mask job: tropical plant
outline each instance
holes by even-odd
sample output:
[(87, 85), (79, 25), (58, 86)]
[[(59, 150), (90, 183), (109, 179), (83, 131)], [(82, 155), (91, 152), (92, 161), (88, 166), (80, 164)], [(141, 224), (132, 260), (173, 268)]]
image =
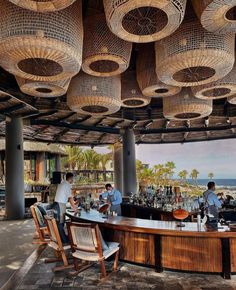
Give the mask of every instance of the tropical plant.
[(211, 171), (208, 175), (208, 178), (212, 180), (214, 176), (214, 175)]
[(197, 183), (197, 178), (199, 174), (200, 173), (196, 170), (198, 169), (193, 169), (190, 175), (191, 178), (196, 185)]
[(65, 149), (67, 156), (63, 158), (62, 159), (62, 166), (67, 169), (70, 170), (75, 170), (77, 166), (79, 168), (83, 167), (83, 152), (81, 148), (77, 146), (66, 146)]
[(165, 164), (166, 172), (168, 179), (172, 179), (175, 172), (174, 171), (174, 170), (176, 167), (174, 162), (173, 161), (169, 161)]
[(98, 154), (95, 150), (91, 149), (86, 149), (88, 150), (83, 151), (84, 161), (84, 169), (86, 170), (90, 169), (92, 170), (99, 169), (100, 159), (100, 154)]
[(186, 181), (188, 173), (188, 171), (186, 170), (182, 170), (178, 173), (178, 177), (183, 181)]

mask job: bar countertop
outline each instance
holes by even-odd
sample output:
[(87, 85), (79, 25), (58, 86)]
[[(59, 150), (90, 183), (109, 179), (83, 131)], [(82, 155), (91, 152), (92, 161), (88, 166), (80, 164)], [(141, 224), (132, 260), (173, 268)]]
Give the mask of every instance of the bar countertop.
[(75, 214), (72, 210), (67, 210), (66, 215), (71, 218), (75, 221), (91, 222), (95, 222), (101, 225), (112, 229), (123, 230), (142, 233), (163, 235), (168, 236), (179, 236), (200, 237), (231, 238), (229, 237), (236, 238), (236, 232), (230, 231), (227, 226), (223, 226), (219, 229), (215, 230), (208, 226), (202, 224), (201, 227), (198, 227), (197, 223), (191, 222), (184, 222), (185, 227), (178, 227), (176, 221), (163, 221), (151, 220), (136, 218), (131, 218), (119, 216), (113, 217), (112, 216), (106, 217), (95, 210), (91, 210), (87, 212), (83, 210), (79, 214)]

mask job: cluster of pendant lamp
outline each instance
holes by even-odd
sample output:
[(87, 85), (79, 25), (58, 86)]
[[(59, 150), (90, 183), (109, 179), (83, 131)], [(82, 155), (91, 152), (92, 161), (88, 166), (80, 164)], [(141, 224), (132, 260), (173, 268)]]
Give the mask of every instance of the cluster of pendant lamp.
[[(229, 103), (236, 104), (236, 73), (235, 60), (236, 6), (232, 0), (191, 0), (196, 14), (186, 17), (186, 0), (154, 0), (150, 1), (132, 0), (123, 1), (111, 0), (103, 0), (104, 12), (88, 16), (82, 22), (82, 0), (0, 0), (0, 9), (2, 13), (0, 20), (0, 66), (15, 76), (21, 91), (29, 95), (39, 97), (57, 97), (67, 93), (67, 104), (71, 110), (88, 115), (107, 115), (117, 112), (121, 107), (136, 108), (148, 105), (153, 97), (163, 97), (163, 114), (167, 119), (186, 120), (205, 117), (211, 114), (213, 99), (228, 97)], [(143, 43), (138, 50), (136, 61), (136, 71), (129, 70), (132, 47), (132, 43)]]

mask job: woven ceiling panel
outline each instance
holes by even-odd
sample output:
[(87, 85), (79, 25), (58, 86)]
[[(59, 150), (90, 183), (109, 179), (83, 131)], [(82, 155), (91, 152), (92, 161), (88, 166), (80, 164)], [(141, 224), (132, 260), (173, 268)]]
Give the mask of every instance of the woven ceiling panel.
[(212, 113), (212, 107), (213, 105), (212, 100), (202, 100), (195, 97), (194, 97), (190, 88), (183, 88), (181, 92), (178, 94), (174, 96), (163, 98), (163, 111), (164, 117), (170, 120), (191, 120), (201, 118), (208, 116)]
[(132, 43), (123, 40), (114, 35), (108, 28), (104, 14), (100, 14), (98, 15), (92, 15), (85, 19), (84, 24), (84, 28), (86, 32), (84, 36), (83, 62), (82, 67), (83, 71), (89, 74), (97, 76), (108, 76), (117, 75), (123, 72), (127, 69), (129, 65), (132, 47)]
[(142, 46), (139, 50), (137, 60), (136, 66), (137, 78), (138, 83), (143, 95), (151, 97), (162, 97), (174, 95), (181, 91), (181, 87), (174, 86), (168, 85), (164, 83), (159, 80), (156, 74), (155, 67), (155, 54), (153, 42)]
[(185, 12), (186, 0), (154, 0), (150, 1), (130, 0), (103, 0), (106, 17), (109, 27), (114, 34), (123, 39), (132, 42), (152, 42), (163, 38), (174, 32), (180, 25), (184, 17)]
[(193, 94), (197, 97), (203, 99), (218, 99), (228, 97), (236, 94), (236, 65), (234, 65), (234, 67), (228, 75), (227, 75), (223, 78), (215, 82), (208, 84), (204, 84), (206, 85), (192, 87)]
[(67, 95), (67, 103), (70, 109), (76, 112), (88, 115), (108, 115), (116, 112), (120, 109), (121, 103), (121, 85), (120, 76), (106, 77), (97, 77), (86, 74), (81, 72), (71, 80)]
[(17, 77), (16, 78), (19, 87), (22, 92), (28, 95), (36, 97), (44, 97), (48, 98), (53, 97), (58, 97), (63, 95), (66, 94), (71, 79), (63, 80), (52, 82), (43, 82), (28, 80)]
[(25, 79), (30, 79), (40, 81), (54, 81), (64, 79), (68, 79), (79, 72), (82, 61), (82, 50), (83, 36), (82, 13), (81, 1), (77, 0), (74, 4), (63, 10), (52, 13), (39, 13), (23, 9), (5, 0), (0, 0), (0, 9), (2, 13), (0, 20), (0, 65), (6, 70), (15, 75)]
[(138, 85), (136, 78), (135, 72), (133, 71), (127, 71), (121, 75), (121, 97), (122, 105), (123, 107), (132, 108), (136, 108), (145, 106), (149, 104), (151, 100), (151, 98), (143, 95)]
[(155, 44), (156, 54), (156, 71), (159, 79), (167, 84), (178, 86), (194, 86), (209, 83), (217, 80), (228, 74), (233, 68), (235, 57), (235, 38), (234, 34), (218, 35), (212, 33), (205, 30), (197, 20), (185, 21), (176, 32), (171, 36), (161, 40)]
[(236, 2), (233, 0), (192, 0), (193, 6), (204, 28), (211, 32), (218, 33), (236, 33)]
[(39, 12), (50, 12), (57, 11), (63, 9), (67, 7), (76, 1), (77, 0), (8, 0), (11, 2), (23, 8)]

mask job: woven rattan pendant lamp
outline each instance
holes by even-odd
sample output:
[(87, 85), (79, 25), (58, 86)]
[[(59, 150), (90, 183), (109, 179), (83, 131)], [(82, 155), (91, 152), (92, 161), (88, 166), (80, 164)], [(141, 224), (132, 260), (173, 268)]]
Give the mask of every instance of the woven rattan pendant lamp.
[(120, 76), (106, 77), (98, 77), (89, 75), (81, 72), (71, 80), (67, 95), (67, 104), (71, 110), (80, 113), (90, 115), (108, 115), (116, 112), (120, 109), (121, 103), (121, 85)]
[(193, 7), (201, 22), (204, 28), (211, 32), (218, 33), (236, 33), (236, 2), (233, 0), (192, 0)]
[(156, 74), (155, 67), (155, 54), (153, 42), (148, 44), (145, 44), (140, 47), (138, 53), (137, 61), (136, 66), (137, 79), (138, 83), (143, 95), (151, 97), (162, 97), (174, 95), (181, 91), (181, 87), (175, 87), (164, 83), (159, 80)]
[(135, 72), (133, 71), (127, 71), (121, 75), (121, 95), (122, 107), (132, 108), (136, 108), (145, 106), (149, 104), (151, 100), (151, 98), (143, 95), (138, 85), (136, 78)]
[(51, 12), (60, 10), (65, 8), (72, 4), (72, 3), (76, 1), (77, 0), (8, 0), (15, 4), (23, 8), (28, 9), (39, 12)]
[(193, 94), (198, 98), (203, 99), (219, 99), (227, 97), (229, 97), (236, 94), (236, 65), (234, 65), (234, 67), (228, 75), (227, 75), (223, 78), (215, 82), (208, 84), (204, 84), (206, 85), (192, 87)]
[(234, 63), (234, 58), (235, 54), (234, 49), (235, 36), (233, 34), (219, 35), (214, 34), (205, 30), (197, 20), (189, 20), (184, 22), (176, 32), (171, 36), (156, 42), (155, 46), (156, 54), (156, 71), (158, 76), (161, 81), (167, 84), (177, 86), (193, 86), (200, 85), (212, 82), (224, 77), (226, 75), (232, 70)]
[(2, 14), (0, 18), (0, 65), (6, 70), (15, 75), (25, 79), (30, 79), (40, 81), (53, 81), (70, 78), (79, 72), (82, 61), (82, 52), (83, 34), (81, 1), (77, 0), (74, 4), (63, 10), (52, 13), (41, 13), (35, 12), (21, 8), (5, 0), (0, 0), (0, 9)]
[(150, 42), (158, 40), (167, 36), (174, 32), (178, 27), (182, 21), (185, 13), (186, 0), (154, 0), (150, 1), (132, 0), (121, 1), (113, 0), (103, 0), (107, 22), (112, 32), (119, 37), (130, 42)]
[(84, 36), (83, 58), (83, 62), (82, 67), (83, 71), (89, 74), (97, 76), (108, 76), (117, 75), (121, 73), (127, 69), (129, 65), (132, 47), (132, 43), (123, 40), (114, 35), (108, 28), (104, 14), (100, 14), (96, 15), (92, 15), (86, 18), (84, 22), (84, 28), (86, 32)]
[(181, 92), (177, 95), (164, 98), (163, 99), (163, 111), (164, 117), (170, 120), (191, 120), (205, 117), (210, 115), (212, 111), (212, 100), (202, 100), (195, 97), (194, 97), (190, 88), (183, 88)]
[(57, 81), (53, 82), (43, 82), (28, 80), (17, 77), (16, 78), (19, 87), (22, 92), (28, 95), (36, 97), (48, 97), (46, 98), (54, 97), (58, 97), (63, 95), (66, 94), (70, 81), (70, 79)]
[(227, 100), (230, 104), (236, 105), (236, 95), (235, 95), (228, 97)]

